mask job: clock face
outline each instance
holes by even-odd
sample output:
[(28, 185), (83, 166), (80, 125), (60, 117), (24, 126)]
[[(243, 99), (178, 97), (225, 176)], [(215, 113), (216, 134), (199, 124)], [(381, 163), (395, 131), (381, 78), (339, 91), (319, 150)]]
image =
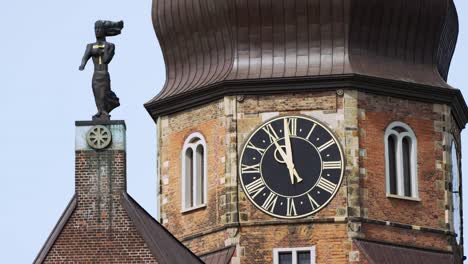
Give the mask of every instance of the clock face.
[(326, 126), (315, 120), (304, 116), (283, 116), (268, 121), (254, 131), (245, 144), (241, 155), (239, 167), (241, 178), (241, 183), (245, 193), (251, 202), (258, 208), (264, 212), (275, 217), (291, 219), (304, 217), (316, 213), (329, 203), (340, 187), (344, 170), (344, 161), (342, 149), (336, 137)]

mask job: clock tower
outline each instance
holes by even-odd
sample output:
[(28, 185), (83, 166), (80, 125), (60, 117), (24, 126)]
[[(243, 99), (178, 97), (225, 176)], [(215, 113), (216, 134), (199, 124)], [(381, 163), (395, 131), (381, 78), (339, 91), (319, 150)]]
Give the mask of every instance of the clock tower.
[(166, 63), (167, 80), (161, 92), (145, 105), (157, 125), (158, 200), (160, 221), (170, 232), (207, 263), (216, 258), (231, 263), (459, 263), (463, 257), (460, 134), (468, 120), (468, 108), (460, 91), (447, 84), (447, 77), (458, 34), (458, 19), (453, 0), (408, 1), (404, 0), (383, 1), (367, 0), (321, 1), (317, 0), (209, 0), (203, 1), (153, 0), (153, 23)]

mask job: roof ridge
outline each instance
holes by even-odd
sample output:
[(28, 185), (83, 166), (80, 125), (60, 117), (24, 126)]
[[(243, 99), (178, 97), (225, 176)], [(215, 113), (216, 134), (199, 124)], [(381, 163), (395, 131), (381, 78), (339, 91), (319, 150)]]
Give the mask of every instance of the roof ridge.
[(74, 194), (72, 198), (56, 224), (33, 262), (34, 264), (38, 264), (43, 263), (49, 252), (55, 243), (56, 239), (58, 238), (71, 216), (75, 210), (77, 203), (76, 194)]
[[(123, 191), (122, 194), (122, 204), (136, 228), (148, 246), (150, 250), (159, 263), (162, 264), (166, 263), (170, 264), (203, 263), (199, 257), (197, 256), (181, 242), (171, 233), (132, 198), (127, 192)], [(155, 235), (159, 235), (160, 240), (156, 241)], [(171, 251), (174, 251), (178, 254), (171, 254)]]

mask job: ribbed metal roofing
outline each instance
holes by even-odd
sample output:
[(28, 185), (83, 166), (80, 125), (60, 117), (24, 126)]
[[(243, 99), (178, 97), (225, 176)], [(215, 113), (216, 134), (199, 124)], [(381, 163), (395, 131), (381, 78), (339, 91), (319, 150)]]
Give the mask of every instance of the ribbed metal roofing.
[(149, 104), (180, 95), (194, 92), (224, 81), (241, 80), (290, 78), (356, 74), (446, 88), (450, 88), (446, 83), (450, 63), (458, 35), (458, 17), (452, 0), (298, 0), (153, 0), (153, 23), (164, 55), (167, 71), (167, 80), (163, 89)]

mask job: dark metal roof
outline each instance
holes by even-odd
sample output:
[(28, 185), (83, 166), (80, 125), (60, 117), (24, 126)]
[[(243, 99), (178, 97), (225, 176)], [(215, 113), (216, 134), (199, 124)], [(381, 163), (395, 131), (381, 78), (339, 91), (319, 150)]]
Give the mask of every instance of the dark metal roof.
[(132, 198), (125, 191), (122, 195), (122, 203), (134, 225), (143, 238), (159, 264), (192, 264), (203, 263), (198, 257), (187, 248), (165, 228), (149, 214)]
[(425, 250), (381, 243), (361, 240), (355, 240), (354, 242), (364, 255), (370, 264), (392, 264), (396, 263), (401, 264), (449, 264), (454, 263), (453, 254), (441, 252)]
[[(236, 91), (232, 86), (241, 86), (250, 80), (272, 82), (282, 79), (290, 81), (311, 77), (350, 76), (358, 75), (409, 83), (408, 89), (411, 94), (411, 83), (449, 90), (453, 89), (446, 82), (450, 64), (458, 36), (458, 19), (453, 0), (394, 0), (390, 1), (372, 0), (323, 1), (317, 0), (236, 0), (153, 0), (153, 22), (165, 59), (167, 79), (162, 91), (145, 106), (154, 117), (162, 106), (181, 104), (196, 97), (208, 97), (222, 89), (225, 95)], [(287, 86), (282, 90), (289, 91)]]
[(205, 254), (201, 255), (200, 257), (205, 263), (206, 264), (227, 264), (231, 263), (231, 259), (234, 254), (236, 247), (235, 246), (231, 246), (229, 247), (224, 248)]

